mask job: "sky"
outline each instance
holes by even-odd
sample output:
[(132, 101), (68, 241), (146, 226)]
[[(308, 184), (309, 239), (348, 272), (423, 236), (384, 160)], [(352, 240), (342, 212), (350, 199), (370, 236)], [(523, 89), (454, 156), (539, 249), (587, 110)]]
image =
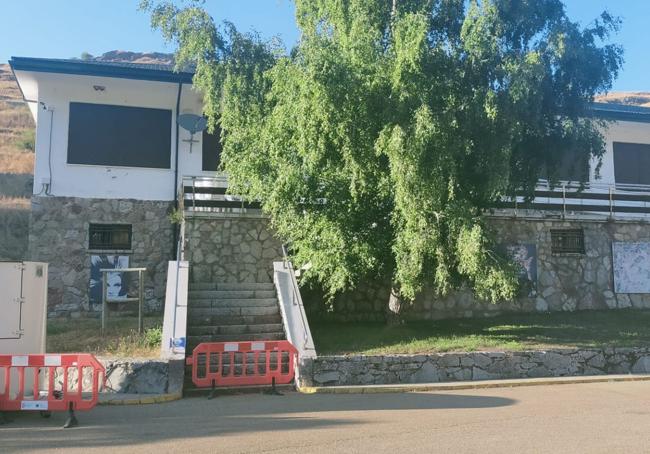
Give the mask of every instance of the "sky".
[[(173, 52), (174, 48), (166, 44), (158, 32), (151, 30), (148, 15), (137, 10), (139, 0), (2, 0), (2, 25), (0, 29), (0, 62), (5, 62), (12, 56), (63, 58), (79, 57), (83, 51), (96, 55), (112, 50)], [(605, 9), (623, 20), (622, 29), (612, 40), (623, 46), (625, 51), (625, 65), (613, 87), (613, 91), (650, 91), (650, 59), (646, 41), (650, 24), (650, 0), (564, 0), (569, 18), (587, 26)], [(227, 20), (234, 23), (240, 31), (255, 30), (263, 37), (279, 36), (287, 47), (291, 47), (299, 37), (294, 18), (294, 7), (291, 0), (206, 0), (206, 8), (217, 21)]]

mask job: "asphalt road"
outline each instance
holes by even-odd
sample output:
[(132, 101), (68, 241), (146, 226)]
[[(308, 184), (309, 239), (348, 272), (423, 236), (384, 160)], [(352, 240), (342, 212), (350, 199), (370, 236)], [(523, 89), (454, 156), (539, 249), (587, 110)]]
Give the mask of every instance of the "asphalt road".
[(583, 453), (650, 453), (650, 382), (624, 382), (492, 389), (429, 393), (347, 395), (304, 395), (289, 393), (283, 396), (249, 395), (219, 397), (212, 401), (194, 398), (158, 405), (98, 407), (90, 412), (78, 414), (82, 427), (62, 430), (65, 414), (55, 414), (47, 421), (32, 413), (12, 414), (13, 423), (0, 427), (0, 453), (49, 450), (65, 452), (160, 453), (257, 453), (268, 452), (331, 453), (346, 452), (399, 453)]

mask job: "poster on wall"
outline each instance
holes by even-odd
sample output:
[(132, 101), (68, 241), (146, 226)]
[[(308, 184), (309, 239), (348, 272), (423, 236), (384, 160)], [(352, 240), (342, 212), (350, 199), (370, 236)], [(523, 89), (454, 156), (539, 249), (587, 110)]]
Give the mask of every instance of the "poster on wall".
[[(101, 305), (102, 301), (102, 276), (101, 269), (121, 269), (128, 268), (129, 264), (129, 256), (101, 255), (91, 255), (89, 299), (91, 305)], [(109, 301), (114, 301), (125, 300), (128, 295), (128, 290), (127, 273), (117, 272), (111, 272), (106, 274), (107, 280), (106, 294)]]
[(614, 289), (616, 293), (650, 293), (650, 243), (646, 242), (613, 242), (612, 246), (614, 285)]
[(507, 255), (519, 266), (519, 280), (529, 288), (531, 293), (536, 288), (537, 278), (537, 253), (535, 244), (518, 244), (514, 245), (507, 245), (506, 248)]

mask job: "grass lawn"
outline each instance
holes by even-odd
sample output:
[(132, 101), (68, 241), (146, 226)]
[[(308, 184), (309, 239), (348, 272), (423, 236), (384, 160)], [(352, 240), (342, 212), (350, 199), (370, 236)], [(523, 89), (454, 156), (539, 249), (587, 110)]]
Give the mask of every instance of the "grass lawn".
[(116, 317), (108, 319), (105, 336), (100, 335), (101, 321), (97, 319), (49, 319), (47, 325), (47, 340), (46, 351), (54, 353), (77, 352), (92, 353), (96, 355), (111, 356), (124, 356), (153, 358), (160, 356), (160, 344), (161, 332), (158, 328), (162, 325), (162, 317), (145, 317), (143, 334), (138, 334), (137, 329), (138, 322), (137, 317)]
[(512, 315), (483, 319), (463, 319), (409, 323), (391, 327), (381, 323), (343, 323), (321, 322), (309, 323), (318, 354), (406, 354), (492, 350), (518, 350), (578, 347), (619, 347), (650, 346), (650, 311), (628, 310), (611, 311), (589, 311), (566, 313)]

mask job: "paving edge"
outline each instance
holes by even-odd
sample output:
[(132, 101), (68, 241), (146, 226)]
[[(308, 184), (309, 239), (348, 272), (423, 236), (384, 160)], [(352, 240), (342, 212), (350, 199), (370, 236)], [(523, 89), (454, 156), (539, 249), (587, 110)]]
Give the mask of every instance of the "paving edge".
[(516, 379), (492, 380), (457, 382), (411, 384), (367, 385), (340, 386), (303, 387), (297, 388), (301, 393), (308, 394), (362, 394), (393, 393), (464, 390), (533, 386), (571, 384), (640, 381), (650, 381), (650, 374), (630, 374), (626, 375), (611, 375), (568, 377), (559, 377)]
[(143, 395), (129, 395), (129, 397), (104, 398), (104, 401), (100, 395), (99, 405), (137, 405), (154, 404), (174, 401), (182, 399), (182, 393), (171, 393), (169, 394)]

